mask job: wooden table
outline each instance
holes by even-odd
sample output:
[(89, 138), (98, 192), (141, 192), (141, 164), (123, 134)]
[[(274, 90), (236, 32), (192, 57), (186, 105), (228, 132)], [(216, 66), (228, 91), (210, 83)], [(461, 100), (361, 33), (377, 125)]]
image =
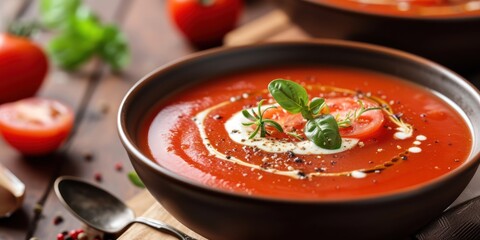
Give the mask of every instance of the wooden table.
[[(97, 172), (102, 174), (100, 185), (122, 199), (127, 200), (137, 195), (136, 203), (140, 202), (139, 213), (145, 212), (152, 204), (151, 210), (145, 213), (149, 216), (160, 216), (152, 208), (159, 208), (148, 195), (132, 185), (125, 175), (132, 169), (127, 156), (117, 136), (115, 120), (119, 103), (127, 90), (141, 77), (161, 65), (195, 51), (183, 39), (171, 24), (166, 15), (165, 0), (143, 0), (139, 1), (127, 0), (85, 0), (89, 6), (100, 14), (103, 20), (119, 24), (129, 39), (132, 55), (131, 65), (119, 74), (112, 74), (106, 66), (94, 60), (76, 73), (67, 73), (52, 67), (46, 83), (38, 94), (58, 99), (72, 106), (77, 112), (76, 130), (64, 149), (50, 156), (37, 159), (26, 159), (0, 141), (0, 163), (4, 165), (20, 178), (27, 185), (27, 194), (23, 207), (8, 219), (0, 219), (0, 240), (21, 239), (28, 239), (33, 236), (43, 239), (55, 239), (56, 233), (66, 230), (78, 228), (83, 225), (62, 207), (52, 190), (52, 182), (57, 176), (64, 175), (78, 176), (91, 182), (95, 182), (94, 176)], [(269, 40), (282, 39), (296, 39), (306, 37), (296, 28), (284, 29), (282, 17), (271, 15), (273, 18), (264, 18), (253, 32), (244, 33), (241, 29), (227, 39), (232, 44), (241, 44), (259, 40), (268, 36)], [(0, 28), (6, 19), (30, 19), (35, 17), (38, 1), (18, 0), (0, 0)], [(275, 8), (269, 2), (257, 0), (246, 0), (247, 5), (241, 23), (245, 25), (255, 19), (270, 12)], [(462, 195), (456, 203), (480, 194), (480, 174), (477, 174), (470, 187)], [(137, 225), (134, 234), (129, 235), (132, 229), (125, 233), (121, 239), (141, 238), (148, 229)], [(467, 77), (479, 86), (480, 74), (468, 73)], [(48, 34), (41, 34), (37, 40), (44, 44), (48, 38)], [(64, 220), (61, 224), (54, 224), (54, 218), (61, 215)], [(161, 235), (149, 234), (150, 239), (166, 239)], [(117, 171), (114, 166), (118, 163), (123, 164), (123, 170)], [(240, 38), (251, 33), (259, 38)], [(275, 34), (271, 32), (265, 35), (266, 30), (275, 30)], [(276, 27), (272, 28), (272, 23), (277, 23)], [(161, 219), (168, 221), (175, 219)]]
[[(132, 56), (130, 65), (121, 73), (113, 74), (104, 63), (94, 60), (76, 73), (67, 73), (52, 66), (48, 76), (38, 95), (57, 99), (73, 107), (77, 113), (75, 130), (66, 146), (60, 151), (50, 156), (33, 159), (25, 158), (0, 140), (0, 163), (4, 165), (26, 184), (27, 190), (24, 206), (8, 218), (0, 219), (0, 240), (28, 239), (33, 236), (42, 239), (56, 239), (56, 234), (63, 231), (79, 228), (83, 225), (63, 208), (52, 190), (53, 179), (61, 175), (72, 175), (95, 183), (94, 175), (101, 172), (102, 178), (99, 184), (123, 200), (128, 200), (141, 191), (132, 185), (127, 178), (127, 174), (132, 168), (126, 153), (120, 143), (116, 128), (116, 117), (119, 104), (127, 90), (140, 78), (161, 65), (195, 51), (179, 34), (168, 19), (165, 0), (143, 0), (139, 1), (127, 0), (84, 0), (89, 7), (96, 11), (104, 22), (114, 22), (120, 26), (126, 34), (129, 41)], [(0, 27), (5, 27), (5, 21), (13, 19), (34, 19), (37, 15), (39, 1), (27, 0), (0, 0)], [(266, 13), (274, 8), (271, 3), (264, 1), (248, 0), (241, 21), (241, 25)], [(50, 36), (42, 32), (35, 40), (44, 45)], [(59, 215), (65, 220), (59, 224), (54, 224), (54, 220)], [(123, 164), (122, 171), (117, 171), (115, 167), (116, 163)]]

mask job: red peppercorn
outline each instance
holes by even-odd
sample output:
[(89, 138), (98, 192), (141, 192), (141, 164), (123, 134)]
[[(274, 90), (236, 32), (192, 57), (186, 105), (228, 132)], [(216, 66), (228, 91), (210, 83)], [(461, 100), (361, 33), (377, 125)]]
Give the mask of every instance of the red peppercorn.
[(101, 182), (102, 180), (102, 175), (100, 173), (96, 173), (95, 172), (94, 177), (97, 182)]
[(123, 169), (123, 164), (121, 163), (116, 163), (115, 165), (115, 169), (118, 171), (122, 171)]
[(63, 218), (60, 216), (56, 216), (53, 220), (53, 224), (56, 225), (57, 225), (63, 222)]
[(69, 233), (69, 234), (73, 239), (77, 239), (78, 235), (77, 231), (75, 230), (71, 230)]
[(58, 233), (57, 236), (57, 240), (64, 240), (64, 235), (62, 233)]

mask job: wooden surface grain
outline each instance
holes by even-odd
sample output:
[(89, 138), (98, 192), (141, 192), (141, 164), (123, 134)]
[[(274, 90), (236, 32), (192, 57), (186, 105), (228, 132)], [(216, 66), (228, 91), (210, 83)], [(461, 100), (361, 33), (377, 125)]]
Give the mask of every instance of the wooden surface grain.
[[(76, 130), (68, 143), (57, 153), (42, 158), (28, 159), (17, 153), (0, 140), (0, 163), (6, 166), (27, 185), (27, 195), (22, 208), (9, 218), (0, 219), (0, 240), (27, 239), (33, 236), (42, 239), (54, 239), (58, 232), (79, 228), (82, 224), (64, 209), (52, 191), (53, 180), (59, 175), (73, 175), (95, 183), (94, 174), (98, 173), (102, 174), (102, 181), (95, 182), (123, 200), (131, 199), (129, 204), (136, 209), (137, 215), (149, 216), (174, 225), (200, 239), (202, 238), (189, 230), (174, 219), (145, 191), (135, 187), (127, 180), (126, 173), (132, 169), (127, 156), (117, 136), (116, 127), (116, 116), (118, 107), (125, 92), (139, 79), (157, 67), (196, 51), (179, 34), (169, 21), (165, 7), (165, 0), (143, 0), (139, 1), (125, 0), (85, 0), (88, 5), (97, 12), (104, 21), (119, 24), (129, 40), (132, 57), (131, 63), (123, 72), (114, 74), (103, 63), (93, 60), (76, 73), (67, 73), (52, 66), (39, 95), (58, 99), (70, 105), (77, 113)], [(273, 12), (269, 21), (262, 18), (256, 22), (252, 22), (275, 9), (270, 3), (265, 1), (249, 0), (247, 4), (239, 29), (227, 37), (227, 45), (236, 45), (267, 40), (272, 41), (287, 40), (299, 40), (308, 38), (300, 29), (287, 24), (281, 13)], [(37, 15), (38, 1), (20, 0), (0, 0), (0, 28), (10, 19), (34, 19)], [(124, 240), (135, 239), (176, 239), (163, 233), (159, 233), (136, 223), (119, 238)], [(478, 174), (457, 202), (480, 194), (480, 174)], [(49, 38), (49, 34), (41, 34), (35, 38), (43, 46)], [(59, 224), (53, 224), (53, 218), (60, 216), (65, 220)], [(123, 164), (123, 169), (118, 172), (115, 168), (115, 164)], [(480, 78), (478, 74), (472, 81), (478, 84)], [(42, 212), (34, 211), (37, 205), (41, 206)], [(266, 31), (271, 31), (269, 35), (259, 34)], [(85, 156), (91, 156), (90, 161)]]
[[(192, 231), (179, 222), (171, 215), (157, 202), (153, 198), (147, 190), (141, 192), (127, 203), (133, 209), (134, 209), (137, 215), (153, 219), (159, 220), (167, 224), (176, 228), (192, 237), (193, 237), (199, 240), (204, 240), (205, 238)], [(178, 238), (166, 233), (160, 232), (142, 224), (134, 224), (118, 237), (119, 240), (154, 240), (158, 239), (173, 240)]]
[[(84, 225), (63, 208), (52, 190), (53, 181), (60, 175), (73, 175), (98, 184), (123, 200), (130, 199), (142, 191), (129, 182), (126, 175), (132, 168), (125, 151), (120, 143), (116, 129), (116, 116), (118, 107), (125, 92), (139, 79), (156, 68), (171, 61), (197, 51), (186, 42), (169, 20), (164, 0), (144, 0), (140, 1), (122, 0), (83, 0), (87, 5), (96, 12), (103, 21), (117, 24), (125, 33), (129, 42), (132, 56), (130, 65), (121, 73), (113, 73), (101, 62), (93, 60), (80, 70), (72, 73), (66, 72), (51, 66), (47, 78), (38, 95), (59, 100), (71, 106), (76, 113), (76, 128), (69, 141), (57, 152), (48, 156), (36, 158), (27, 158), (19, 154), (0, 139), (0, 163), (8, 168), (26, 184), (27, 192), (23, 207), (14, 213), (11, 217), (0, 219), (0, 240), (28, 239), (33, 236), (42, 239), (56, 239), (56, 234), (63, 231), (80, 228)], [(38, 1), (30, 0), (0, 0), (0, 27), (5, 27), (7, 22), (14, 20), (31, 20), (38, 16)], [(245, 24), (274, 8), (268, 1), (247, 1), (240, 25)], [(35, 35), (35, 41), (44, 46), (51, 36), (48, 32)], [(96, 182), (93, 176), (97, 173), (102, 174), (102, 181)], [(58, 215), (64, 219), (59, 225), (53, 223)], [(117, 163), (124, 166), (120, 172), (114, 168)], [(89, 161), (85, 156), (92, 156)]]

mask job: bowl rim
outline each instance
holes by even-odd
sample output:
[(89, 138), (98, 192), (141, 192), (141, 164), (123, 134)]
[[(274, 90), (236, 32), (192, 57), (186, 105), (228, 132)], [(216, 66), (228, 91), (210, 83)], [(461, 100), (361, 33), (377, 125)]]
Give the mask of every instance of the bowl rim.
[[(440, 185), (470, 170), (477, 167), (480, 162), (480, 150), (474, 153), (475, 146), (480, 144), (480, 136), (475, 136), (472, 130), (472, 148), (468, 159), (460, 166), (446, 174), (422, 183), (385, 193), (359, 197), (332, 199), (296, 199), (281, 197), (246, 195), (246, 193), (233, 192), (220, 189), (209, 186), (175, 173), (167, 168), (162, 166), (144, 154), (133, 144), (134, 140), (127, 134), (127, 128), (125, 124), (126, 108), (135, 97), (137, 92), (145, 85), (154, 80), (156, 76), (189, 62), (196, 61), (204, 57), (213, 56), (217, 54), (225, 54), (231, 52), (242, 51), (242, 49), (260, 48), (272, 46), (282, 47), (308, 45), (320, 45), (359, 49), (366, 50), (408, 59), (410, 61), (416, 62), (437, 71), (441, 73), (449, 79), (454, 81), (473, 94), (476, 93), (477, 102), (480, 103), (480, 91), (472, 84), (456, 73), (442, 66), (427, 59), (402, 51), (386, 47), (364, 43), (343, 40), (329, 39), (312, 39), (308, 40), (274, 42), (253, 44), (245, 46), (221, 47), (197, 52), (183, 57), (166, 64), (155, 69), (136, 82), (128, 91), (125, 95), (120, 104), (117, 116), (117, 130), (121, 141), (128, 153), (132, 155), (136, 160), (130, 159), (130, 161), (134, 161), (145, 166), (156, 173), (168, 178), (168, 179), (192, 190), (207, 192), (213, 196), (219, 196), (225, 199), (240, 199), (243, 201), (265, 202), (287, 204), (327, 204), (331, 205), (344, 204), (370, 204), (391, 201), (417, 195), (423, 192), (435, 189), (437, 185)], [(473, 123), (469, 122), (469, 126)]]
[(412, 20), (430, 22), (443, 22), (441, 21), (450, 22), (460, 22), (478, 20), (480, 19), (480, 9), (478, 15), (432, 15), (396, 15), (383, 13), (379, 12), (375, 12), (364, 10), (357, 8), (352, 8), (344, 7), (335, 3), (325, 2), (322, 0), (291, 0), (295, 2), (297, 1), (310, 4), (316, 7), (320, 7), (319, 6), (328, 8), (332, 10), (340, 11), (346, 13), (353, 13), (359, 15), (364, 15), (374, 17), (380, 17), (401, 20)]

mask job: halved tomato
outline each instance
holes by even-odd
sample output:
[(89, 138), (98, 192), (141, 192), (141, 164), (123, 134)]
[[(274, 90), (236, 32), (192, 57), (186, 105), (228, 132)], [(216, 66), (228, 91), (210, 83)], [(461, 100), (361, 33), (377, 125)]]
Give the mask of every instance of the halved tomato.
[(59, 147), (69, 134), (73, 126), (74, 118), (73, 111), (65, 105), (55, 100), (40, 98), (29, 98), (18, 101), (0, 105), (0, 132), (6, 141), (12, 146), (25, 155), (40, 155), (52, 152)]

